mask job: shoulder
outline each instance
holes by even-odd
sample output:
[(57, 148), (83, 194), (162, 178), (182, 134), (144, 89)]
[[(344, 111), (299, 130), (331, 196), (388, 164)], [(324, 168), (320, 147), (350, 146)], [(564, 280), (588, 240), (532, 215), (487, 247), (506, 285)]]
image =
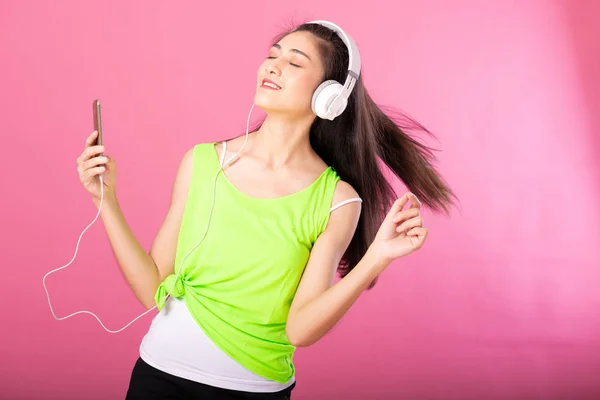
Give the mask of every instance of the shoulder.
[[(240, 151), (246, 142), (245, 135), (241, 135), (233, 138), (212, 143), (210, 151), (214, 153), (220, 160), (224, 158), (229, 155), (236, 154)], [(225, 156), (224, 157), (223, 152), (226, 152)]]
[(357, 201), (360, 197), (356, 190), (347, 181), (339, 180), (336, 186), (332, 200), (330, 214), (325, 231), (326, 235), (340, 241), (346, 246), (354, 234), (359, 221), (362, 208), (362, 201)]
[(185, 150), (180, 158), (174, 181), (173, 198), (179, 200), (185, 198), (190, 186), (191, 182), (192, 181), (197, 160), (209, 156), (209, 151), (214, 151), (214, 143), (199, 143)]
[(189, 148), (184, 152), (182, 158), (181, 156), (180, 165), (182, 166), (189, 167), (194, 164), (193, 163), (194, 155), (198, 149), (198, 146), (201, 146), (200, 145), (196, 145), (190, 148)]
[(193, 170), (194, 164), (194, 159), (195, 157), (205, 144), (197, 144), (185, 150), (179, 161), (178, 175), (182, 174), (190, 177), (191, 179), (191, 174)]
[(337, 183), (334, 193), (332, 201), (332, 206), (344, 201), (351, 199), (360, 197), (356, 190), (347, 182), (340, 179)]
[(194, 147), (187, 149), (180, 158), (179, 163), (175, 177), (173, 186), (172, 199), (173, 202), (181, 201), (186, 197), (192, 178), (194, 166), (194, 156), (196, 149), (196, 145)]
[(217, 144), (214, 142), (203, 142), (194, 145), (186, 150), (185, 151), (180, 159), (179, 164), (179, 168), (191, 173), (194, 167), (195, 162), (200, 160), (207, 159), (212, 156), (215, 156), (217, 147)]

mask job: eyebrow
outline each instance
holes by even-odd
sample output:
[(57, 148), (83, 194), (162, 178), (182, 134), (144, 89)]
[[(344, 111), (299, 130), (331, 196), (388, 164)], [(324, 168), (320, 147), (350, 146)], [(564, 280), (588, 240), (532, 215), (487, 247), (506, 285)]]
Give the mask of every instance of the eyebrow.
[[(312, 61), (310, 57), (305, 53), (297, 49), (290, 49), (290, 51), (304, 56), (309, 60)], [(276, 43), (271, 46), (274, 47), (280, 50), (281, 50), (281, 46), (278, 44)]]

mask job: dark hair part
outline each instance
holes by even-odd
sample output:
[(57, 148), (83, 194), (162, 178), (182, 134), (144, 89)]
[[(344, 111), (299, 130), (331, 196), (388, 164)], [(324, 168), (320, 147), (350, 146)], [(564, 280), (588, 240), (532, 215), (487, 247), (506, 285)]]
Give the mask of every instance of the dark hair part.
[[(356, 231), (341, 261), (338, 271), (342, 277), (349, 273), (363, 257), (374, 238), (389, 208), (398, 197), (379, 165), (378, 160), (388, 167), (424, 205), (433, 210), (448, 213), (454, 194), (432, 165), (434, 158), (432, 149), (418, 142), (407, 134), (408, 131), (419, 130), (433, 136), (430, 132), (413, 119), (399, 112), (388, 112), (389, 116), (371, 99), (364, 85), (361, 74), (350, 97), (345, 112), (333, 121), (316, 118), (310, 130), (310, 144), (323, 161), (333, 167), (341, 179), (349, 183), (364, 200), (361, 214)], [(316, 37), (325, 72), (324, 80), (333, 79), (343, 84), (346, 78), (349, 58), (347, 47), (338, 35), (327, 27), (309, 23), (298, 26), (293, 30), (309, 32)], [(278, 36), (276, 42), (290, 33), (289, 31)], [(368, 288), (375, 286), (376, 280)]]

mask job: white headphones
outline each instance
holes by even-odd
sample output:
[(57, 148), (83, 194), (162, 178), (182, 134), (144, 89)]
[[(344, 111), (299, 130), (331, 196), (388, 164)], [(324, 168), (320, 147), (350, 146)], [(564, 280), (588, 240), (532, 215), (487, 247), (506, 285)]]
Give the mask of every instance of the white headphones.
[(347, 106), (348, 100), (355, 85), (360, 75), (361, 63), (359, 50), (353, 39), (348, 35), (337, 25), (329, 21), (317, 20), (308, 23), (322, 25), (332, 30), (337, 33), (348, 48), (349, 59), (348, 72), (346, 79), (343, 85), (335, 80), (328, 80), (319, 85), (313, 94), (311, 106), (314, 113), (322, 119), (326, 119), (333, 120), (344, 112)]

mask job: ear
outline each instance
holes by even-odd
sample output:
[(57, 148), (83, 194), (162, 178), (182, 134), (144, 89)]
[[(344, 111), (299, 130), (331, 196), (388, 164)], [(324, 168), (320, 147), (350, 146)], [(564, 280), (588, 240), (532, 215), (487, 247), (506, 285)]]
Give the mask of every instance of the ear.
[(339, 96), (343, 89), (343, 86), (334, 80), (327, 80), (319, 85), (313, 94), (312, 103), (312, 109), (315, 114), (321, 118), (333, 120), (336, 117), (345, 109), (345, 103), (341, 109), (342, 110), (330, 110), (330, 108), (335, 99)]

